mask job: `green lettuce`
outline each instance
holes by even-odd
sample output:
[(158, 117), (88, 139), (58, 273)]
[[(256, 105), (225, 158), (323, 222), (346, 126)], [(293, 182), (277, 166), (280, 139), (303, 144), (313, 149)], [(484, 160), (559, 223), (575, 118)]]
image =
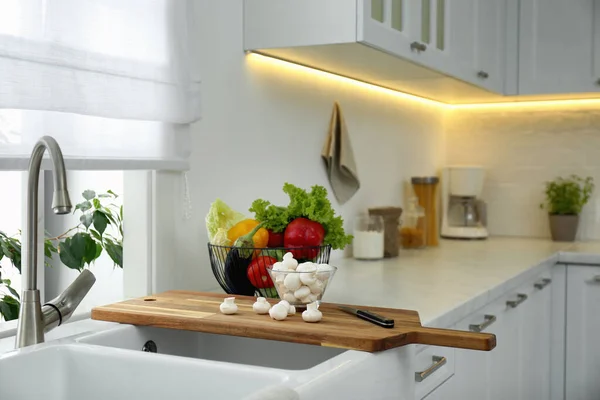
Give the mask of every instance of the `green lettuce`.
[(227, 235), (227, 231), (235, 224), (245, 219), (243, 214), (232, 209), (224, 202), (220, 199), (217, 198), (211, 205), (211, 206), (205, 220), (209, 241), (211, 244), (224, 245), (230, 245)]
[(289, 196), (290, 201), (287, 207), (276, 206), (265, 200), (259, 199), (254, 201), (249, 211), (255, 213), (255, 219), (264, 223), (264, 227), (275, 232), (282, 232), (290, 221), (300, 217), (306, 218), (321, 224), (325, 230), (326, 234), (324, 240), (324, 244), (331, 245), (333, 249), (342, 249), (352, 242), (353, 237), (346, 234), (343, 228), (343, 220), (340, 216), (336, 216), (331, 204), (327, 196), (327, 190), (322, 186), (316, 185), (312, 187), (310, 192), (289, 183), (284, 183), (283, 191)]

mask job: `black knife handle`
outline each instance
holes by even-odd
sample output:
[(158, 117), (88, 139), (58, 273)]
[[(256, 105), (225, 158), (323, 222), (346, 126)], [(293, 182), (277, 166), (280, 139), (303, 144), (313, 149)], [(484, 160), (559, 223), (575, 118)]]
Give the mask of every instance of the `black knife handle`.
[(386, 328), (394, 328), (394, 320), (390, 319), (369, 311), (363, 310), (357, 310), (357, 316), (360, 318), (380, 326)]

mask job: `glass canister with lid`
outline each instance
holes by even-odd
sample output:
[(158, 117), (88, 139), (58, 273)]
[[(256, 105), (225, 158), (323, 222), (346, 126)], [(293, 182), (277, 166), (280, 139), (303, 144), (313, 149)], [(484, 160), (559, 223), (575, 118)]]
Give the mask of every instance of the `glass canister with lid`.
[(423, 177), (412, 177), (411, 181), (414, 193), (418, 198), (419, 205), (423, 207), (425, 211), (426, 239), (425, 246), (438, 246), (439, 242), (437, 204), (437, 189), (439, 178), (435, 176), (427, 176)]
[(426, 233), (426, 228), (425, 209), (418, 204), (418, 198), (414, 196), (408, 199), (408, 204), (404, 212), (403, 222), (400, 231), (400, 242), (403, 248), (408, 249), (416, 249), (425, 247), (427, 238)]

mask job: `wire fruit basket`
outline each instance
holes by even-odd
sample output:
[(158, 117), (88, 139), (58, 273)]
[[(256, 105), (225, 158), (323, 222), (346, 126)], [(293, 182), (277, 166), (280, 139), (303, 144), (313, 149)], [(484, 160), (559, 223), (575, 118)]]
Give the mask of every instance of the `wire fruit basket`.
[(271, 298), (279, 298), (268, 271), (276, 261), (282, 261), (284, 253), (291, 252), (299, 263), (308, 262), (319, 264), (329, 264), (331, 245), (294, 248), (251, 248), (213, 245), (209, 243), (208, 248), (211, 267), (214, 275), (219, 284), (226, 293), (231, 294), (266, 297)]

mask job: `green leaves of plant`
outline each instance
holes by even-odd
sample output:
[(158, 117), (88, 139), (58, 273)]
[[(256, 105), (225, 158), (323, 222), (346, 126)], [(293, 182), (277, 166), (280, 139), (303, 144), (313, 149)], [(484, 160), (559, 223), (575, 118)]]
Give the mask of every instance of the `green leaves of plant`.
[(0, 301), (0, 312), (4, 317), (6, 321), (17, 319), (19, 314), (20, 304), (18, 300), (12, 297), (4, 295)]
[(122, 244), (118, 244), (110, 239), (105, 239), (104, 245), (106, 250), (108, 254), (115, 264), (122, 268), (123, 268), (123, 249)]
[(588, 201), (594, 189), (593, 177), (582, 178), (576, 175), (572, 175), (566, 178), (559, 177), (552, 181), (546, 183), (545, 193), (546, 197), (546, 204), (540, 204), (541, 209), (545, 206), (551, 215), (576, 215), (580, 214), (584, 206)]
[(61, 262), (71, 269), (75, 269), (79, 271), (83, 270), (85, 264), (90, 264), (98, 257), (96, 243), (88, 233), (83, 232), (79, 232), (59, 244), (59, 253)]
[(96, 192), (92, 190), (85, 190), (82, 194), (83, 198), (87, 200), (91, 200), (95, 198), (96, 196)]
[(15, 238), (9, 237), (7, 235), (0, 231), (0, 259), (6, 257), (10, 260), (14, 267), (21, 271), (21, 244), (19, 240)]
[(89, 228), (92, 223), (92, 219), (93, 220), (92, 214), (86, 213), (85, 213), (80, 216), (80, 222), (84, 225), (86, 229), (90, 229)]
[(97, 210), (93, 212), (93, 223), (95, 228), (99, 233), (101, 237), (104, 233), (108, 224), (109, 224), (109, 220), (105, 213), (101, 211)]

